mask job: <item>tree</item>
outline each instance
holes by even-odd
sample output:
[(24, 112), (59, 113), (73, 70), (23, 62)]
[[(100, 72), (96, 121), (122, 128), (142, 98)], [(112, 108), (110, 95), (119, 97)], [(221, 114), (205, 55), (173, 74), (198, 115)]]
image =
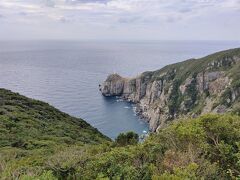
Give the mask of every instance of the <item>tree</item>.
[(133, 145), (137, 144), (139, 140), (139, 135), (134, 132), (127, 132), (125, 133), (120, 133), (116, 139), (115, 142), (118, 146), (122, 146)]

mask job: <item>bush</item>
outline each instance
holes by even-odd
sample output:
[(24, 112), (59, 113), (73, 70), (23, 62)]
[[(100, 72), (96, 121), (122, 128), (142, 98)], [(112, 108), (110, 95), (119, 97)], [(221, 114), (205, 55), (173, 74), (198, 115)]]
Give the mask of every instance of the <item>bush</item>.
[(37, 180), (57, 180), (56, 176), (55, 178), (52, 172), (50, 171), (44, 171), (41, 175), (37, 176), (23, 175), (25, 176), (20, 177), (20, 180), (34, 180), (32, 179)]
[(125, 133), (120, 133), (116, 139), (115, 142), (118, 146), (134, 145), (138, 143), (139, 139), (139, 135), (133, 132), (129, 132)]

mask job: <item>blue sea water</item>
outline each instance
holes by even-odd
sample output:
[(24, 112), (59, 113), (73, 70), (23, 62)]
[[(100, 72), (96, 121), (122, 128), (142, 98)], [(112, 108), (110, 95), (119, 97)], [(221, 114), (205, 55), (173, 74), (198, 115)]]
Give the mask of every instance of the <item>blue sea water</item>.
[(111, 138), (115, 138), (119, 133), (132, 130), (140, 134), (148, 129), (147, 123), (135, 115), (133, 109), (134, 105), (120, 100), (116, 98), (106, 98), (102, 96), (98, 90), (98, 85), (106, 79), (107, 75), (114, 72), (129, 77), (135, 76), (144, 71), (154, 70), (159, 69), (166, 65), (191, 58), (198, 58), (217, 51), (231, 48), (240, 47), (240, 42), (236, 41), (146, 41), (124, 42), (108, 42), (100, 41), (96, 42), (90, 41), (86, 42), (82, 41), (2, 41), (0, 44), (0, 88), (4, 88), (12, 90), (33, 98), (45, 101), (65, 112), (77, 117), (81, 117), (93, 126), (97, 128), (103, 133)]

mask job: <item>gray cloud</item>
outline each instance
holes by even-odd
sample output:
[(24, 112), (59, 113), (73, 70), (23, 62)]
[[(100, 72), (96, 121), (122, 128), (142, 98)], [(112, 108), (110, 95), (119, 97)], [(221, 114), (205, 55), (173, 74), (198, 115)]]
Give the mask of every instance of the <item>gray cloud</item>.
[(177, 16), (168, 16), (170, 17), (166, 17), (166, 22), (171, 23), (177, 22), (183, 19), (181, 18), (183, 17)]
[(19, 12), (18, 14), (21, 16), (27, 16), (29, 14), (25, 12)]
[(53, 0), (44, 0), (44, 4), (48, 7), (54, 7), (55, 5), (55, 1)]
[[(72, 37), (81, 38), (104, 38), (125, 37), (146, 38), (150, 37), (159, 39), (164, 38), (189, 39), (187, 38), (196, 39), (206, 38), (215, 39), (231, 39), (236, 38), (240, 39), (240, 32), (236, 30), (240, 28), (239, 16), (240, 18), (240, 0), (10, 0), (0, 0), (0, 19), (7, 18), (4, 21), (4, 27), (1, 23), (0, 38), (12, 38), (11, 31), (14, 37), (25, 38), (20, 34), (28, 34), (27, 38), (36, 37), (30, 32), (34, 32), (47, 38), (53, 36), (57, 38), (69, 38), (69, 33)], [(223, 21), (228, 23), (228, 28), (223, 23)], [(61, 29), (61, 36), (54, 31), (59, 32)], [(21, 28), (23, 32), (20, 33)], [(26, 31), (29, 33), (24, 33)]]
[(133, 23), (142, 21), (142, 18), (139, 16), (132, 17), (134, 16), (130, 17), (123, 17), (118, 19), (118, 22), (121, 23), (128, 23), (126, 24), (130, 23)]
[(68, 4), (72, 4), (85, 3), (100, 3), (104, 4), (112, 0), (66, 0), (64, 1)]
[(65, 17), (62, 17), (58, 20), (62, 23), (67, 23), (71, 21)]
[(180, 14), (181, 13), (185, 13), (192, 12), (194, 10), (186, 7), (184, 8), (179, 9)]

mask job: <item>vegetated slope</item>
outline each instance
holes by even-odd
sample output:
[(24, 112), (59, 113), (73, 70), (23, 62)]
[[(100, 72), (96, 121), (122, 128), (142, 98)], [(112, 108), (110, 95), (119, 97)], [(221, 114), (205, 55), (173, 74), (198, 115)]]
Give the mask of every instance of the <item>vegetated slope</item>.
[(144, 116), (149, 122), (151, 130), (154, 131), (165, 126), (169, 122), (175, 119), (183, 117), (194, 117), (208, 113), (224, 113), (232, 110), (239, 106), (240, 88), (240, 48), (219, 52), (199, 59), (192, 59), (167, 66), (159, 70), (151, 72), (145, 72), (135, 78), (123, 78), (116, 74), (109, 75), (108, 79), (99, 87), (104, 96), (122, 96), (123, 98), (136, 103), (139, 105), (138, 111), (140, 115)]
[[(110, 139), (102, 134), (97, 130), (81, 119), (72, 117), (67, 114), (60, 111), (46, 103), (28, 98), (4, 89), (0, 89), (0, 163), (0, 174), (2, 170), (6, 173), (16, 173), (16, 178), (22, 171), (28, 167), (37, 166), (46, 161), (48, 155), (49, 155), (64, 147), (76, 145), (81, 146), (87, 144), (98, 144), (110, 141)], [(14, 160), (11, 165), (11, 158), (15, 159)]]
[[(160, 129), (158, 133), (151, 134), (144, 142), (134, 145), (126, 145), (125, 142), (130, 141), (129, 139), (118, 142), (87, 147), (69, 147), (48, 158), (48, 162), (42, 168), (47, 170), (35, 174), (31, 174), (24, 177), (33, 178), (47, 177), (50, 179), (93, 179), (114, 179), (148, 180), (152, 179), (159, 180), (165, 179), (167, 180), (172, 179), (176, 180), (187, 179), (195, 180), (200, 179), (236, 179), (240, 177), (240, 117), (236, 115), (205, 115), (195, 119), (188, 119), (180, 120), (170, 125), (166, 128)], [(130, 137), (126, 134), (125, 138)]]
[(72, 117), (65, 113), (61, 112), (55, 108), (51, 106), (46, 103), (28, 98), (4, 89), (0, 89), (0, 147), (7, 147), (5, 146), (18, 147), (28, 149), (44, 146), (46, 142), (60, 144), (64, 143), (68, 144), (81, 143), (87, 143), (96, 144), (108, 139), (107, 137), (103, 135), (97, 130), (81, 119)]

